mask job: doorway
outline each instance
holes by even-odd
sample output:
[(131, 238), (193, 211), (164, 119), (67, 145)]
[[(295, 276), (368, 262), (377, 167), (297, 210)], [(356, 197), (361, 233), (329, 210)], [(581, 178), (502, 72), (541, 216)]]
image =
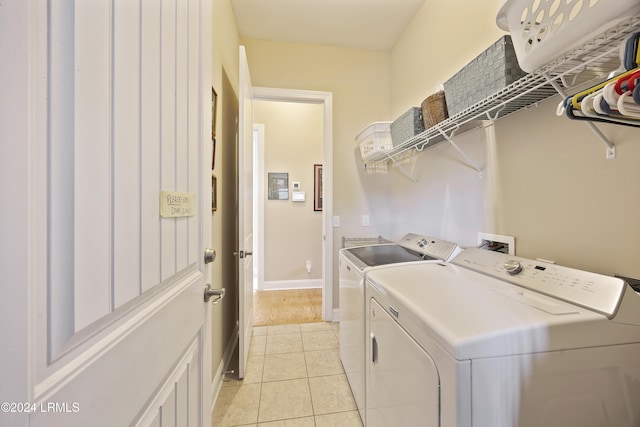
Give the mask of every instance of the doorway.
[[(254, 237), (254, 259), (258, 260), (255, 275), (257, 279), (254, 288), (260, 289), (266, 278), (272, 289), (277, 288), (279, 283), (269, 280), (269, 271), (265, 272), (265, 262), (287, 265), (286, 254), (279, 258), (277, 248), (265, 246), (265, 241), (275, 238), (265, 233), (264, 212), (271, 208), (298, 211), (301, 215), (296, 214), (296, 218), (305, 218), (312, 221), (315, 214), (319, 239), (320, 253), (315, 256), (308, 255), (290, 264), (291, 283), (309, 287), (320, 286), (322, 293), (322, 320), (333, 321), (333, 241), (331, 221), (332, 215), (332, 98), (331, 93), (323, 92), (255, 87), (254, 92), (254, 101), (267, 101), (291, 108), (298, 104), (303, 110), (305, 105), (318, 111), (320, 128), (322, 135), (316, 156), (309, 155), (306, 161), (310, 166), (288, 174), (287, 166), (278, 169), (278, 162), (265, 166), (264, 139), (265, 127), (258, 124), (254, 126), (255, 154), (255, 188)], [(282, 200), (269, 199), (265, 177), (269, 172), (285, 174), (287, 194), (278, 193)], [(302, 145), (308, 136), (304, 131), (294, 131), (295, 135)], [(319, 182), (314, 182), (314, 172), (318, 170), (317, 164), (322, 166)], [(318, 206), (318, 195), (321, 190), (322, 204)], [(315, 280), (305, 280), (315, 272)], [(302, 280), (296, 281), (297, 276)]]

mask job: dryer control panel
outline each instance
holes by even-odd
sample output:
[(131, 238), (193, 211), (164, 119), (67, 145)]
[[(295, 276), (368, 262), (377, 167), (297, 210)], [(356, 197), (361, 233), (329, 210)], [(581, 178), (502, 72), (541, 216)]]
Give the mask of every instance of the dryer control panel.
[(611, 319), (615, 316), (627, 286), (623, 280), (617, 278), (543, 262), (475, 248), (470, 248), (465, 250), (452, 261), (452, 263), (511, 283), (600, 313)]

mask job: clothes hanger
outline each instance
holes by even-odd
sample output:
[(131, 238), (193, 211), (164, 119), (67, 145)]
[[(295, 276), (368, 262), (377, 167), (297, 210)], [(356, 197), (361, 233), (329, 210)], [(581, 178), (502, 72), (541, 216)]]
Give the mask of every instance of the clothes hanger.
[(636, 68), (640, 65), (640, 31), (632, 35), (627, 41), (625, 45), (624, 65), (627, 70), (631, 69)]
[(584, 97), (596, 91), (603, 89), (607, 84), (612, 82), (616, 83), (619, 79), (623, 79), (635, 73), (636, 72), (640, 71), (640, 68), (634, 68), (633, 70), (627, 71), (617, 76), (604, 81), (591, 87), (576, 94), (572, 98), (572, 103), (575, 109), (580, 109), (580, 103)]
[(617, 118), (610, 116), (606, 118), (602, 118), (597, 116), (592, 117), (588, 117), (584, 116), (582, 111), (575, 109), (570, 99), (565, 109), (565, 115), (568, 119), (576, 121), (586, 121), (606, 123), (613, 123), (626, 126), (635, 127), (640, 127), (640, 120), (631, 120), (623, 117)]
[(620, 95), (629, 90), (629, 85), (634, 84), (635, 86), (635, 79), (640, 78), (640, 70), (637, 68), (634, 70), (639, 70), (634, 72), (629, 75), (622, 76), (616, 81), (614, 87), (616, 92)]
[(636, 86), (633, 91), (633, 97), (634, 101), (638, 104), (640, 104), (640, 86)]
[(633, 100), (633, 96), (631, 92), (626, 92), (621, 95), (618, 104), (618, 109), (625, 117), (629, 117), (637, 119), (640, 119), (640, 106)]

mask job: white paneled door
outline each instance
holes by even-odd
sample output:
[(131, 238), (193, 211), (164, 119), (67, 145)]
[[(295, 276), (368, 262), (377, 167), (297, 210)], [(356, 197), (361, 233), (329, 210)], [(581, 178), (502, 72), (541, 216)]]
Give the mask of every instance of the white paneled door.
[(239, 231), (238, 240), (240, 247), (238, 251), (239, 303), (239, 377), (244, 379), (252, 334), (253, 318), (253, 200), (253, 91), (245, 49), (241, 45), (239, 54), (240, 58), (239, 121), (238, 166), (239, 181), (238, 186)]
[(205, 0), (9, 0), (0, 2), (0, 89), (0, 179), (4, 193), (0, 229), (0, 268), (3, 273), (0, 309), (0, 426), (210, 426), (210, 305), (204, 302), (203, 291), (210, 273), (203, 260), (204, 249), (210, 245), (211, 1)]

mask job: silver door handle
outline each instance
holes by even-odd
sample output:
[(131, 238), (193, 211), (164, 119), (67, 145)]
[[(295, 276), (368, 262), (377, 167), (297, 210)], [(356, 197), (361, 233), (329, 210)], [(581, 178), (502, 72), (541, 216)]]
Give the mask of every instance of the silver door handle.
[(216, 304), (221, 301), (224, 297), (226, 293), (226, 288), (217, 289), (213, 289), (211, 285), (207, 284), (204, 289), (204, 302), (209, 302), (212, 297), (217, 297), (212, 301), (212, 304)]
[(374, 333), (372, 333), (374, 332), (370, 333), (371, 343), (371, 347), (372, 363), (377, 365), (378, 361), (378, 345), (377, 340)]
[(216, 257), (216, 252), (215, 250), (210, 248), (206, 248), (204, 252), (204, 263), (207, 264), (212, 262), (215, 261)]
[(247, 252), (240, 250), (242, 251), (236, 252), (238, 251), (234, 251), (233, 254), (235, 256), (239, 255), (239, 258), (245, 258), (246, 256), (250, 256), (254, 254), (251, 252)]

